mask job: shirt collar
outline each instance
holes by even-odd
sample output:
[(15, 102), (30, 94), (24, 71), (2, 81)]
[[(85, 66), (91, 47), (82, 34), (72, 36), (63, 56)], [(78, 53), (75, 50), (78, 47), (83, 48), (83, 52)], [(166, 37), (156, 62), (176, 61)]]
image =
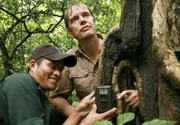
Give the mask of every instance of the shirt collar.
[[(75, 51), (77, 57), (78, 55), (79, 57), (80, 52), (81, 53), (86, 55), (81, 48), (79, 44)], [(102, 39), (103, 41), (103, 36), (101, 34), (97, 34), (98, 38)], [(101, 48), (99, 51), (100, 53)], [(100, 48), (102, 45), (101, 43), (101, 45)]]

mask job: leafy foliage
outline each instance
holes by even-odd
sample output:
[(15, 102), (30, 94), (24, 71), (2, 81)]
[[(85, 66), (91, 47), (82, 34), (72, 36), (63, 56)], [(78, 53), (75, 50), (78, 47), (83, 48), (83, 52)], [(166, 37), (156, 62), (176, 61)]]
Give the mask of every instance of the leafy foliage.
[(105, 121), (99, 121), (94, 123), (93, 125), (113, 125), (113, 123), (109, 121), (103, 120)]
[(68, 102), (74, 106), (76, 106), (79, 102), (80, 101), (78, 97), (77, 96), (75, 88), (69, 97), (68, 100)]
[(147, 122), (146, 122), (141, 125), (174, 125), (178, 122), (174, 121), (169, 121), (157, 119), (154, 119), (154, 120)]
[(123, 113), (125, 114), (120, 114), (117, 119), (117, 121), (118, 125), (122, 125), (134, 119), (135, 118), (135, 114), (133, 113)]
[[(127, 112), (129, 113), (124, 113), (119, 115), (117, 119), (117, 125), (125, 125), (123, 124), (130, 122), (128, 121), (132, 121), (135, 117), (135, 114), (133, 113), (131, 113)], [(156, 119), (146, 122), (145, 122), (141, 125), (174, 125), (178, 122), (174, 121), (171, 121)], [(94, 123), (93, 125), (113, 125), (113, 123), (109, 121), (103, 120), (104, 121), (99, 121)]]

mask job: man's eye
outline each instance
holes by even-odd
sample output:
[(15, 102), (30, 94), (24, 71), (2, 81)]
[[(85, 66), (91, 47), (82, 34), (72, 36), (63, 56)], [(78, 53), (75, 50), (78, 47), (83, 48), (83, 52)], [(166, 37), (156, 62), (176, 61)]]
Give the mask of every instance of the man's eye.
[(57, 67), (54, 65), (49, 66), (52, 68), (50, 69), (55, 69)]
[(64, 67), (62, 67), (58, 69), (60, 70), (58, 71), (62, 72), (64, 69)]
[(73, 22), (79, 19), (77, 18), (79, 17), (75, 17), (73, 18), (72, 18), (71, 22)]
[(89, 16), (89, 14), (87, 13), (83, 15), (84, 17)]
[(83, 13), (82, 15), (83, 17), (87, 17), (91, 15), (88, 13)]
[(65, 70), (64, 69), (64, 67), (60, 68), (61, 71)]

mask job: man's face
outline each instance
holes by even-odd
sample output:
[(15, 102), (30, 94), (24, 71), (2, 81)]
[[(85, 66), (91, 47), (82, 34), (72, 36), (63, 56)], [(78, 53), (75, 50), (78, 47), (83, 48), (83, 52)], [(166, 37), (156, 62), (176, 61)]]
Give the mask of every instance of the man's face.
[(76, 38), (74, 39), (80, 40), (88, 37), (94, 35), (96, 35), (96, 27), (93, 16), (91, 14), (86, 6), (82, 5), (74, 5), (68, 12), (68, 19), (69, 19), (68, 21), (69, 27), (68, 31), (71, 37)]
[(57, 84), (57, 83), (61, 77), (61, 73), (64, 68), (64, 62), (63, 60), (59, 61), (51, 61), (47, 59), (42, 59), (41, 63), (39, 64), (34, 60), (33, 59), (30, 63), (30, 70), (31, 74), (35, 79), (36, 81), (40, 83), (40, 86), (43, 91), (47, 91), (54, 90), (56, 88)]

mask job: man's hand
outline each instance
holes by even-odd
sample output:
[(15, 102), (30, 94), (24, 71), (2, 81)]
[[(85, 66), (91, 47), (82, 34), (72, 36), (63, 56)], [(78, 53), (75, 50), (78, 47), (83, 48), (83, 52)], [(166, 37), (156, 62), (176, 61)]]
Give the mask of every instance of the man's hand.
[(124, 91), (117, 95), (118, 100), (120, 100), (124, 99), (126, 103), (127, 101), (128, 105), (134, 107), (132, 108), (140, 106), (139, 105), (139, 100), (138, 91), (136, 90), (124, 90)]
[(104, 120), (111, 120), (116, 114), (117, 109), (115, 108), (114, 108), (103, 113), (96, 113), (97, 109), (97, 107), (94, 103), (93, 108), (89, 114), (81, 121), (80, 125), (91, 125), (97, 121)]
[(95, 97), (94, 96), (95, 92), (93, 92), (90, 94), (80, 101), (80, 102), (75, 108), (68, 118), (63, 124), (64, 125), (75, 125), (79, 124), (81, 120), (82, 120), (89, 114), (92, 109), (93, 105), (95, 101)]
[(81, 112), (81, 115), (86, 116), (92, 109), (93, 105), (95, 102), (95, 97), (94, 96), (95, 92), (93, 92), (87, 96), (80, 101), (80, 102), (76, 107), (76, 109), (75, 107), (76, 112)]

